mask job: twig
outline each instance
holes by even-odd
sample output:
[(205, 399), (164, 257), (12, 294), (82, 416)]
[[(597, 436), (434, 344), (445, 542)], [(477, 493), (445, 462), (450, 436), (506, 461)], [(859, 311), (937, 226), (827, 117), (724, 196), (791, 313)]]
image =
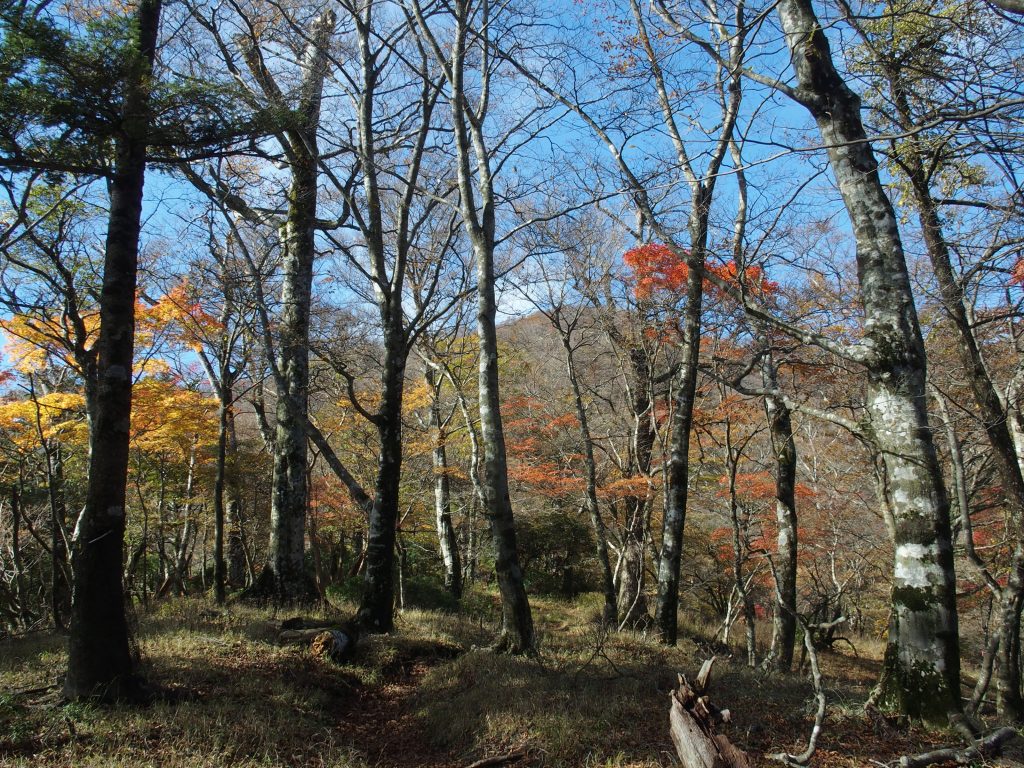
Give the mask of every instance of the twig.
[(59, 687), (59, 682), (50, 684), (34, 688), (18, 690), (11, 693), (12, 696), (24, 696), (42, 693), (55, 689)]
[(801, 768), (808, 765), (816, 750), (817, 742), (820, 736), (826, 712), (826, 699), (816, 651), (814, 647), (813, 630), (825, 631), (846, 621), (846, 617), (842, 617), (830, 622), (812, 625), (807, 622), (802, 617), (798, 617), (804, 631), (804, 643), (810, 662), (812, 679), (817, 705), (814, 723), (806, 750), (798, 755), (783, 753), (772, 754), (768, 757), (789, 766), (795, 766)]
[(499, 766), (525, 757), (529, 754), (528, 750), (521, 749), (499, 756), (495, 756), (479, 760), (465, 767), (468, 768), (489, 768), (493, 766)]

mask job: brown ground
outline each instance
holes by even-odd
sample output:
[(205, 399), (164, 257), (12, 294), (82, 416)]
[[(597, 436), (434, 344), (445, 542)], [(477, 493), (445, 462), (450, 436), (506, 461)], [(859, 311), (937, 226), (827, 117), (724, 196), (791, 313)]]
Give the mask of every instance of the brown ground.
[[(61, 638), (40, 636), (0, 642), (0, 766), (158, 766), (170, 768), (312, 766), (339, 768), (462, 768), (489, 756), (519, 754), (504, 767), (574, 766), (650, 768), (676, 764), (667, 728), (668, 692), (677, 670), (693, 675), (706, 652), (691, 639), (667, 650), (641, 635), (605, 635), (589, 622), (592, 605), (536, 600), (542, 651), (536, 659), (498, 657), (484, 648), (494, 630), (482, 620), (408, 611), (392, 636), (364, 638), (354, 663), (341, 667), (316, 659), (301, 649), (275, 646), (272, 617), (244, 607), (218, 611), (194, 602), (169, 603), (142, 622), (141, 643), (148, 677), (163, 693), (163, 699), (145, 708), (60, 705), (55, 689), (35, 690), (54, 682), (64, 661)], [(892, 765), (899, 757), (957, 741), (950, 733), (865, 717), (862, 705), (878, 673), (879, 642), (856, 639), (857, 655), (847, 646), (821, 656), (830, 709), (814, 766)], [(813, 718), (812, 689), (805, 675), (771, 676), (744, 668), (737, 657), (717, 664), (712, 698), (735, 715), (729, 736), (752, 755), (803, 749)], [(1015, 745), (998, 764), (1021, 765), (1022, 749)], [(700, 628), (687, 630), (699, 640)]]

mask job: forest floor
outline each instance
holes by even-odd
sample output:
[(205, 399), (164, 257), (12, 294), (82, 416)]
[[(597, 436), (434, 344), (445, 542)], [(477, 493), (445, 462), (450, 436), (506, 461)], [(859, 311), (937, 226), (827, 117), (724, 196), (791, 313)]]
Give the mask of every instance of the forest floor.
[[(464, 768), (487, 757), (517, 754), (502, 767), (573, 766), (650, 768), (677, 765), (667, 726), (668, 696), (678, 670), (692, 677), (710, 652), (700, 628), (686, 628), (679, 648), (669, 649), (638, 633), (605, 634), (595, 621), (598, 605), (591, 595), (574, 602), (532, 599), (542, 648), (534, 659), (495, 655), (486, 649), (495, 629), (478, 615), (404, 611), (393, 634), (362, 639), (354, 662), (340, 667), (315, 658), (301, 648), (276, 646), (275, 622), (285, 616), (242, 606), (219, 609), (199, 599), (172, 600), (141, 618), (137, 632), (144, 674), (162, 696), (150, 706), (104, 708), (59, 702), (56, 682), (64, 663), (63, 637), (43, 634), (0, 641), (0, 766), (159, 766), (169, 768), (294, 766), (336, 768)], [(862, 706), (879, 671), (879, 641), (855, 641), (856, 651), (848, 645), (821, 655), (829, 710), (814, 766), (862, 766), (887, 762), (957, 740), (949, 733), (867, 719)], [(813, 719), (813, 691), (806, 674), (770, 675), (744, 667), (739, 650), (716, 666), (711, 698), (734, 713), (729, 738), (767, 766), (766, 753), (803, 750)], [(1019, 765), (1024, 753), (1017, 741), (998, 765)]]

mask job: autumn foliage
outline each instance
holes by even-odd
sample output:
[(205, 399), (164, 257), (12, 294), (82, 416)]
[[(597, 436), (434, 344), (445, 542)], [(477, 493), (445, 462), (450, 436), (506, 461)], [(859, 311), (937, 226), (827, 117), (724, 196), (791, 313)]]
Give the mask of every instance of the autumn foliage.
[[(623, 260), (635, 275), (635, 294), (640, 298), (648, 298), (660, 292), (677, 293), (685, 286), (689, 272), (686, 262), (679, 254), (686, 252), (681, 249), (675, 249), (663, 244), (649, 243), (627, 250)], [(723, 263), (717, 263), (709, 260), (705, 265), (705, 273), (731, 286), (742, 287), (763, 297), (769, 297), (779, 292), (779, 283), (767, 279), (762, 268), (758, 266), (749, 266), (744, 269), (741, 276), (738, 266), (733, 260)], [(704, 289), (707, 293), (725, 295), (718, 283), (705, 279)]]

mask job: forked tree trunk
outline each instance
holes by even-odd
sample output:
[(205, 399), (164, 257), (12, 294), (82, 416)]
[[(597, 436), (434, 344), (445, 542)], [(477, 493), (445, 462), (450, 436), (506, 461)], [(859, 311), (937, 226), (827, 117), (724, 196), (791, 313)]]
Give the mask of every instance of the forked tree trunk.
[[(622, 628), (646, 626), (650, 619), (645, 588), (646, 575), (645, 560), (645, 549), (648, 537), (649, 497), (630, 496), (623, 500), (626, 519), (623, 541), (622, 562), (618, 593), (618, 612)], [(632, 387), (630, 405), (633, 421), (632, 439), (635, 467), (638, 474), (647, 475), (650, 471), (655, 437), (652, 422), (652, 407), (650, 387), (650, 367), (646, 352), (641, 346), (629, 346), (628, 353)], [(620, 341), (612, 334), (613, 341)]]
[(141, 685), (134, 673), (124, 601), (123, 574), (126, 491), (129, 453), (136, 281), (149, 119), (149, 81), (152, 75), (162, 0), (140, 0), (136, 14), (138, 47), (128, 72), (123, 105), (122, 134), (114, 141), (115, 167), (110, 179), (110, 204), (100, 304), (100, 325), (95, 376), (94, 416), (90, 426), (89, 474), (85, 505), (77, 522), (72, 551), (74, 583), (70, 625), (68, 668), (62, 692), (69, 699), (96, 698), (111, 700), (138, 697)]
[(479, 353), (479, 402), (481, 441), (483, 446), (481, 489), (495, 547), (495, 566), (502, 603), (502, 632), (496, 648), (515, 653), (531, 652), (534, 646), (533, 622), (518, 555), (514, 517), (508, 486), (506, 447), (500, 405), (495, 283), (496, 197), (491, 168), (492, 158), (484, 128), (488, 104), (486, 100), (473, 107), (470, 93), (480, 87), (480, 80), (489, 84), (492, 72), (486, 69), (490, 58), (483, 57), (484, 70), (475, 72), (472, 84), (466, 84), (466, 71), (474, 57), (473, 46), (490, 46), (491, 41), (479, 37), (490, 29), (489, 5), (485, 4), (478, 9), (468, 0), (458, 0), (450, 5), (454, 24), (450, 50), (446, 53), (434, 35), (418, 2), (412, 2), (418, 28), (437, 59), (443, 64), (450, 89), (449, 99), (456, 154), (456, 172), (463, 223), (471, 246), (476, 266), (478, 311), (477, 322)]
[(856, 239), (860, 294), (865, 316), (865, 336), (859, 357), (868, 369), (867, 407), (874, 439), (884, 458), (890, 484), (895, 533), (895, 560), (890, 628), (883, 672), (876, 695), (878, 705), (911, 715), (944, 721), (948, 713), (960, 711), (960, 666), (954, 568), (948, 504), (925, 407), (925, 355), (895, 213), (881, 183), (876, 162), (861, 121), (859, 98), (849, 89), (833, 65), (829, 44), (808, 0), (781, 0), (777, 9), (799, 84), (791, 94), (811, 112), (826, 144), (831, 166), (851, 219)]
[[(421, 85), (416, 128), (412, 137), (397, 207), (394, 229), (385, 220), (387, 202), (381, 198), (392, 184), (378, 164), (387, 154), (378, 150), (378, 144), (389, 145), (391, 137), (380, 136), (375, 113), (381, 67), (374, 26), (375, 4), (367, 3), (353, 13), (361, 76), (358, 103), (358, 159), (362, 169), (365, 212), (359, 218), (383, 336), (383, 356), (380, 405), (371, 419), (378, 432), (380, 447), (374, 498), (370, 508), (363, 594), (358, 616), (362, 628), (381, 633), (393, 628), (395, 556), (403, 450), (402, 439), (402, 408), (407, 362), (414, 328), (409, 327), (403, 304), (410, 250), (414, 247), (417, 225), (412, 225), (410, 212), (419, 189), (419, 174), (431, 128), (431, 118), (438, 91), (426, 73)], [(404, 570), (400, 562), (400, 597), (404, 606)]]
[[(328, 65), (326, 49), (334, 32), (335, 15), (327, 11), (314, 24), (302, 60), (303, 75), (296, 114), (301, 123), (287, 134), (290, 180), (286, 221), (282, 229), (282, 307), (276, 365), (278, 378), (271, 505), (271, 530), (268, 557), (262, 581), (277, 602), (285, 603), (315, 599), (315, 586), (306, 571), (304, 561), (307, 506), (307, 427), (309, 375), (309, 332), (315, 246), (319, 160), (317, 141), (323, 85)], [(272, 99), (277, 91), (253, 47), (248, 48), (249, 65)]]

